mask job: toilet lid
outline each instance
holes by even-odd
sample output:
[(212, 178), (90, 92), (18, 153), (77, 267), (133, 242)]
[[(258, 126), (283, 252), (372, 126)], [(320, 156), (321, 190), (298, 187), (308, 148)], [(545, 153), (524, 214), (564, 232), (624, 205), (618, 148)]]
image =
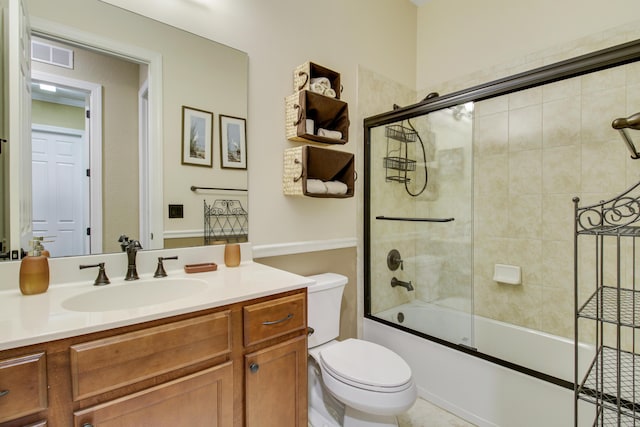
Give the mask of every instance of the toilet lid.
[(348, 339), (330, 346), (320, 352), (321, 365), (325, 367), (333, 376), (357, 387), (373, 389), (381, 391), (397, 391), (405, 388), (410, 385), (411, 377), (411, 370), (405, 361), (393, 351), (374, 343), (356, 339)]

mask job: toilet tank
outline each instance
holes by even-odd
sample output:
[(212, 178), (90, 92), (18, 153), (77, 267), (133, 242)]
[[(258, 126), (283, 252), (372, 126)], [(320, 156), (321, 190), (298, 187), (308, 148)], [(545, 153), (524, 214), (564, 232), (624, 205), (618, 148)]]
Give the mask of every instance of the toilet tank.
[(338, 337), (339, 333), (342, 295), (346, 284), (348, 280), (345, 276), (334, 273), (324, 273), (308, 277), (315, 280), (315, 284), (308, 286), (308, 305), (307, 309), (308, 317), (308, 326), (315, 331), (308, 338), (308, 347), (311, 348), (328, 342)]

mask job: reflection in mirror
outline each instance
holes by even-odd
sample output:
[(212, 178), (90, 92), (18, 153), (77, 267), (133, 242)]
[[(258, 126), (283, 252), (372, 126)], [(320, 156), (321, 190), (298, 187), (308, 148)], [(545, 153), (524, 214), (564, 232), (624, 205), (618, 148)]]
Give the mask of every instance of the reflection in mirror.
[[(137, 112), (143, 93), (140, 88), (148, 82), (146, 66), (110, 55), (40, 38), (34, 37), (32, 57), (32, 159), (33, 235), (46, 236), (47, 248), (53, 256), (65, 256), (117, 250), (117, 237), (121, 234), (140, 236), (144, 247), (149, 247), (151, 240), (141, 233), (138, 220), (148, 222), (149, 218), (140, 217), (138, 200), (148, 197), (145, 193), (148, 189), (140, 184), (138, 166), (141, 160), (139, 154), (149, 142), (145, 140), (138, 141), (138, 129), (146, 125)], [(92, 132), (91, 128), (102, 128), (103, 133)], [(97, 193), (103, 197), (90, 197)]]
[[(119, 251), (118, 237), (122, 234), (141, 241), (145, 249), (204, 245), (204, 224), (203, 201), (212, 204), (219, 199), (237, 200), (247, 211), (247, 170), (222, 169), (218, 117), (222, 115), (247, 119), (247, 57), (245, 53), (96, 0), (62, 0), (53, 4), (46, 0), (26, 0), (35, 42), (33, 53), (33, 115), (32, 125), (33, 157), (28, 159), (33, 169), (33, 235), (52, 236), (47, 246), (53, 256), (60, 256)], [(182, 106), (188, 106), (212, 113), (211, 167), (195, 167), (181, 163)], [(3, 220), (5, 240), (20, 219)], [(215, 190), (189, 191), (193, 185), (216, 188), (232, 188), (240, 191)], [(7, 249), (26, 249), (17, 238), (7, 242)], [(170, 215), (169, 205), (180, 207), (180, 215)], [(56, 96), (44, 90), (56, 87)], [(87, 119), (84, 110), (92, 110)], [(55, 192), (48, 185), (58, 185)], [(5, 204), (2, 215), (10, 208)]]

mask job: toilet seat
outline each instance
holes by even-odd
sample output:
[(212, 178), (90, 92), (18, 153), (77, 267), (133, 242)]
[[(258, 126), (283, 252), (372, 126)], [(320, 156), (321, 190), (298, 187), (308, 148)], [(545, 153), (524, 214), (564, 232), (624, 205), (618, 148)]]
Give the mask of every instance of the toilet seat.
[(356, 339), (348, 339), (336, 343), (320, 351), (319, 357), (321, 366), (325, 372), (341, 382), (362, 389), (376, 392), (389, 393), (396, 393), (405, 390), (413, 385), (410, 367), (402, 358), (392, 351), (375, 343)]

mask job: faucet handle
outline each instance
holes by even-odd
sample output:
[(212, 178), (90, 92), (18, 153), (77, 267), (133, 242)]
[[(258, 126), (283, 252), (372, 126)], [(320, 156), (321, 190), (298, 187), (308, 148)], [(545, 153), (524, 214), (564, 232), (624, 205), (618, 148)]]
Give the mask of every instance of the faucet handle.
[(108, 278), (106, 274), (105, 267), (105, 262), (91, 265), (80, 265), (78, 269), (92, 268), (99, 267), (98, 275), (94, 282), (93, 286), (99, 286), (103, 285), (110, 284), (110, 280)]
[(167, 274), (164, 268), (163, 263), (164, 260), (177, 260), (179, 256), (173, 256), (171, 257), (158, 257), (158, 261), (157, 268), (155, 272), (153, 277), (156, 278), (165, 277), (168, 275)]
[(393, 249), (388, 253), (387, 258), (387, 265), (390, 270), (393, 271), (397, 270), (399, 266), (402, 271), (403, 269), (403, 261), (399, 252), (397, 249)]

